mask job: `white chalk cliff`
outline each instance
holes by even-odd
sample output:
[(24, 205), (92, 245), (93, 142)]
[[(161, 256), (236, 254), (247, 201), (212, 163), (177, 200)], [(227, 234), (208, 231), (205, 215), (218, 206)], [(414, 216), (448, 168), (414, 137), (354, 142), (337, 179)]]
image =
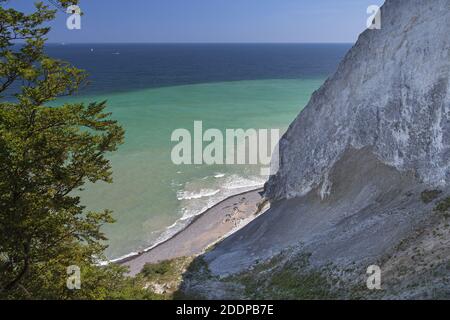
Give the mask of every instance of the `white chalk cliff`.
[[(208, 275), (193, 272), (184, 280), (183, 291), (211, 298), (243, 298), (252, 297), (275, 298), (312, 298), (301, 294), (315, 291), (302, 275), (307, 270), (324, 272), (323, 277), (341, 284), (327, 287), (338, 298), (355, 298), (355, 287), (358, 297), (409, 298), (450, 298), (450, 230), (449, 226), (450, 185), (450, 0), (386, 0), (381, 11), (381, 30), (365, 30), (340, 64), (337, 70), (312, 97), (309, 103), (293, 122), (280, 142), (280, 170), (266, 184), (265, 195), (271, 202), (271, 208), (242, 229), (220, 243), (212, 250), (201, 257), (207, 265)], [(379, 265), (383, 271), (384, 290), (375, 292), (364, 291), (367, 266)], [(290, 279), (298, 273), (298, 286), (290, 284), (291, 293), (285, 288), (276, 286), (281, 281), (270, 281), (275, 276), (284, 280), (286, 269)], [(255, 287), (264, 294), (251, 293)], [(300, 257), (308, 256), (306, 265)]]
[(361, 34), (356, 44), (345, 57), (337, 71), (312, 97), (311, 101), (292, 124), (280, 143), (280, 169), (277, 175), (271, 179), (267, 186), (267, 196), (272, 199), (292, 198), (303, 195), (322, 184), (324, 194), (330, 192), (332, 188), (327, 182), (327, 176), (334, 165), (348, 148), (360, 149), (369, 145), (379, 160), (402, 171), (413, 171), (421, 181), (436, 187), (447, 185), (450, 179), (450, 0), (388, 0), (382, 8), (381, 29), (367, 30)]

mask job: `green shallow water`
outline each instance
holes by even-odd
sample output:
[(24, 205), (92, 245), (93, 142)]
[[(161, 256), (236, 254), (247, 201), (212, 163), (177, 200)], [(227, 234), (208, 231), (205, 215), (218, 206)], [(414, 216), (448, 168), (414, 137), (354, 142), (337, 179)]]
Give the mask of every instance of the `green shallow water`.
[(137, 250), (141, 250), (168, 236), (184, 226), (192, 216), (199, 213), (227, 196), (256, 187), (264, 182), (257, 166), (226, 166), (188, 165), (176, 166), (171, 163), (170, 154), (175, 143), (170, 141), (172, 131), (178, 128), (186, 128), (193, 132), (193, 121), (202, 119), (204, 129), (211, 128), (225, 129), (244, 128), (278, 128), (284, 130), (307, 103), (313, 91), (319, 88), (325, 79), (299, 79), (297, 80), (269, 80), (243, 81), (177, 86), (95, 96), (79, 97), (75, 100), (92, 101), (108, 100), (108, 109), (126, 130), (125, 144), (120, 147), (119, 151), (110, 157), (113, 165), (114, 184), (98, 183), (87, 187), (81, 194), (82, 201), (88, 210), (112, 209), (117, 222), (104, 228), (109, 240), (109, 247), (106, 252), (108, 258), (116, 258)]

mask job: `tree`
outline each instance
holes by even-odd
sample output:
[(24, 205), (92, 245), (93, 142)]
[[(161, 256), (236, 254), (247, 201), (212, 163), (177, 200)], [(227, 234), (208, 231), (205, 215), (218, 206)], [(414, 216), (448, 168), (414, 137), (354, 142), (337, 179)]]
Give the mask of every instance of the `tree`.
[[(123, 140), (124, 132), (118, 123), (110, 118), (105, 102), (85, 104), (79, 103), (67, 103), (57, 107), (48, 104), (56, 98), (73, 94), (86, 83), (86, 73), (65, 62), (48, 57), (44, 52), (45, 37), (50, 29), (43, 25), (54, 18), (55, 11), (41, 3), (37, 3), (35, 12), (28, 14), (6, 7), (6, 0), (0, 0), (0, 212), (0, 298), (96, 298), (121, 297), (120, 290), (130, 291), (134, 284), (123, 277), (123, 269), (117, 266), (97, 267), (96, 263), (102, 258), (106, 239), (101, 230), (102, 224), (114, 222), (110, 211), (96, 212), (87, 212), (73, 192), (80, 190), (86, 182), (106, 181), (111, 182), (111, 167), (106, 155), (116, 150)], [(71, 290), (66, 289), (67, 269), (71, 265), (80, 266), (82, 278), (82, 290)], [(76, 4), (78, 1), (58, 0), (63, 5)]]

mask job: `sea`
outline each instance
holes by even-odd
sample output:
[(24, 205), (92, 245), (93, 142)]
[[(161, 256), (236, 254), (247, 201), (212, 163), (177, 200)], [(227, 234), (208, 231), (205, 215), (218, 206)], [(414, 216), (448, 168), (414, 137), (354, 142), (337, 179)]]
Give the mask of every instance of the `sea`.
[(65, 60), (88, 72), (90, 84), (73, 97), (58, 99), (55, 103), (107, 101), (107, 111), (126, 129), (125, 142), (116, 153), (108, 155), (113, 167), (113, 183), (109, 184), (101, 182), (87, 185), (79, 194), (86, 210), (112, 209), (116, 223), (102, 227), (109, 245), (104, 255), (111, 260), (125, 257), (150, 248), (172, 236), (187, 225), (193, 218), (218, 202), (232, 195), (263, 186), (267, 178), (261, 175), (259, 165), (174, 165), (171, 159), (171, 152), (176, 143), (170, 140), (173, 131), (181, 128), (193, 132), (194, 121), (202, 121), (204, 130), (214, 128), (224, 131), (228, 129), (278, 129), (283, 132), (306, 105), (311, 96), (336, 69), (339, 62), (352, 44), (50, 44), (45, 49), (50, 56)]

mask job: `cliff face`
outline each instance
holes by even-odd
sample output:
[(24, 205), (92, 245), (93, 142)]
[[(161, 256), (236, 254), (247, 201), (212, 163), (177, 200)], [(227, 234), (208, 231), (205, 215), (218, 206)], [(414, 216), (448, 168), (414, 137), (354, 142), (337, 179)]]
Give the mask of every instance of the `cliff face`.
[[(382, 9), (382, 29), (365, 31), (341, 63), (337, 71), (313, 96), (307, 106), (294, 121), (280, 142), (280, 170), (266, 183), (265, 193), (271, 202), (271, 209), (200, 257), (204, 270), (190, 273), (184, 279), (183, 292), (211, 298), (420, 298), (450, 298), (450, 163), (450, 0), (387, 0)], [(375, 292), (366, 289), (366, 269), (371, 265), (380, 266), (383, 277), (383, 290)]]
[(340, 65), (336, 73), (315, 93), (307, 106), (292, 124), (280, 143), (280, 171), (266, 184), (266, 196), (273, 200), (302, 196), (319, 186), (322, 198), (331, 192), (333, 187), (328, 180), (330, 170), (348, 148), (360, 149), (369, 145), (379, 160), (402, 171), (413, 171), (421, 181), (435, 187), (447, 185), (450, 181), (450, 9), (450, 0), (387, 0), (382, 9), (382, 30), (365, 30)]

